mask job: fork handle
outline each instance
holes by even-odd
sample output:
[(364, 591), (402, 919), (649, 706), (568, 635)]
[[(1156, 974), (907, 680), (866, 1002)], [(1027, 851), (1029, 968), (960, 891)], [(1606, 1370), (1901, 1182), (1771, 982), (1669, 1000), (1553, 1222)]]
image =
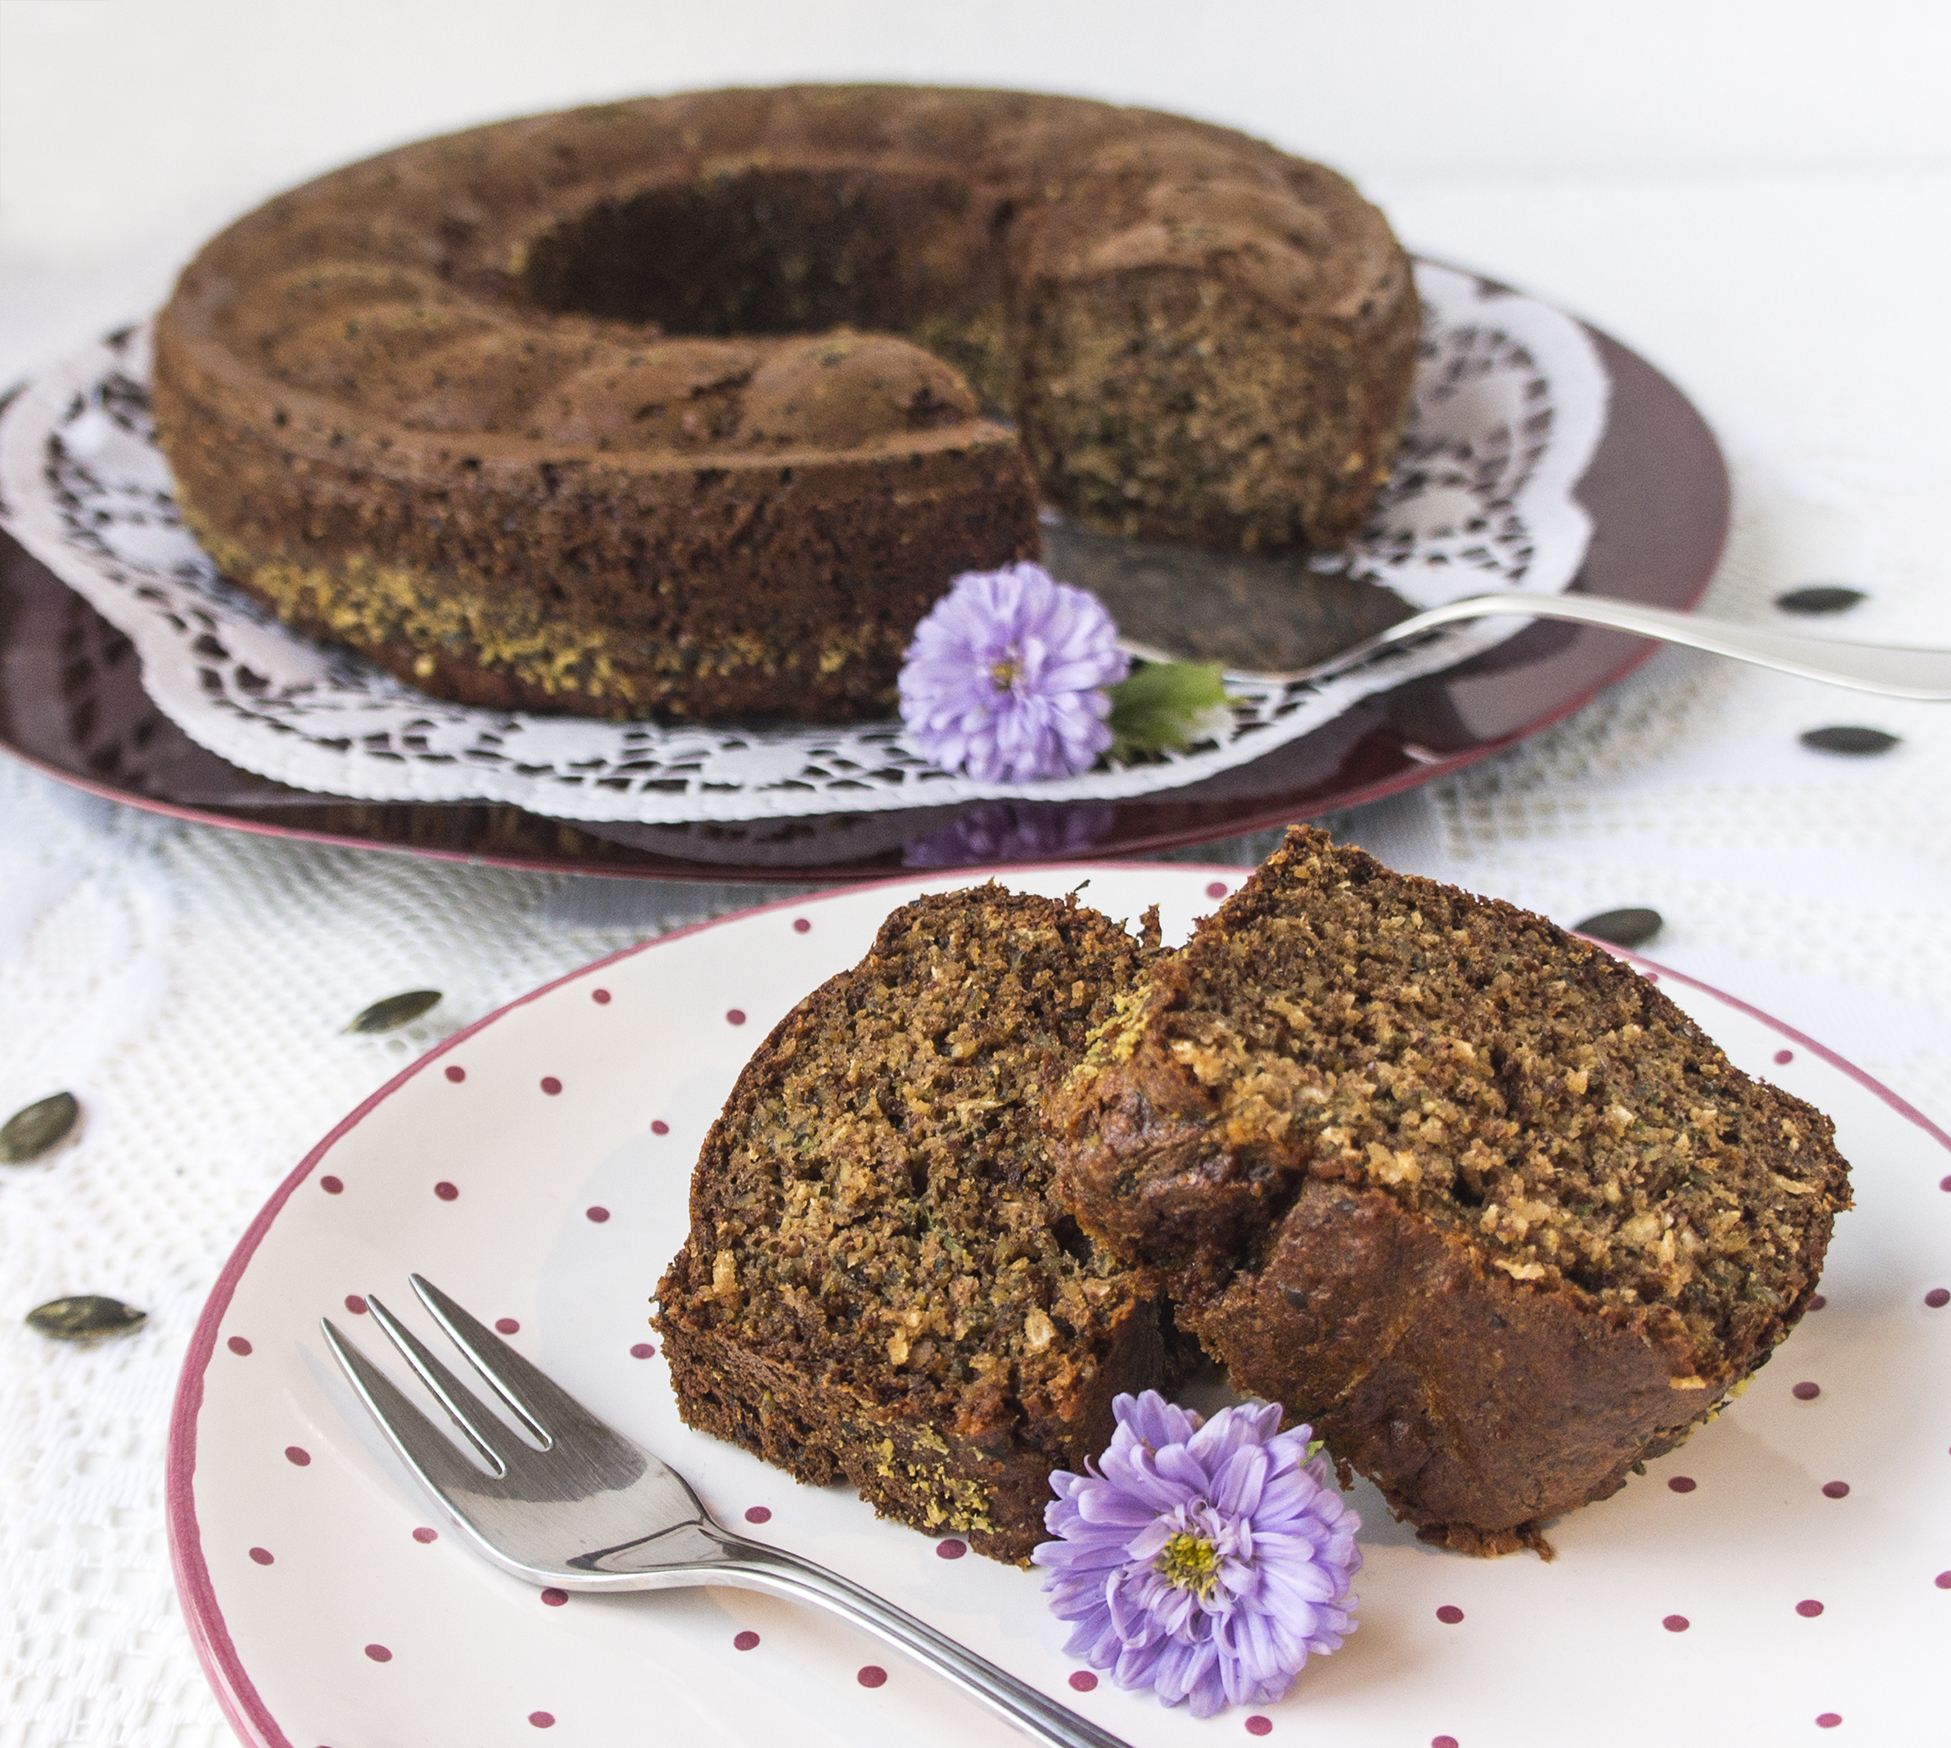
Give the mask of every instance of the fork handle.
[(711, 1526), (704, 1535), (722, 1551), (702, 1565), (711, 1581), (760, 1591), (815, 1605), (846, 1619), (923, 1664), (1030, 1736), (1060, 1748), (1127, 1748), (1116, 1737), (913, 1616), (840, 1575), (784, 1551), (747, 1540)]

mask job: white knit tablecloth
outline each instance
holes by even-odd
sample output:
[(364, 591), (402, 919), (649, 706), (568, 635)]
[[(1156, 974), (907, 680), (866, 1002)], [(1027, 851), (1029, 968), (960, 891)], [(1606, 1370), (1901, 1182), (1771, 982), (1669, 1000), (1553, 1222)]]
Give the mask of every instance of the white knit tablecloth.
[[(183, 1631), (168, 1575), (162, 1516), (163, 1433), (178, 1364), (207, 1288), (252, 1211), (315, 1139), (416, 1049), (557, 973), (662, 927), (745, 902), (735, 891), (572, 880), (293, 845), (162, 821), (84, 798), (0, 758), (0, 1115), (63, 1087), (88, 1109), (82, 1139), (45, 1163), (0, 1174), (0, 1548), (0, 1748), (105, 1743), (190, 1748), (229, 1740)], [(1743, 997), (1839, 1050), (1936, 1118), (1951, 1123), (1951, 707), (1898, 705), (1669, 651), (1565, 724), (1463, 775), (1334, 823), (1395, 865), (1510, 898), (1567, 924), (1606, 908), (1650, 904), (1668, 919), (1652, 955)], [(1705, 608), (1736, 620), (1785, 624), (1771, 597), (1800, 583), (1849, 582), (1871, 598), (1841, 620), (1802, 623), (1840, 636), (1951, 645), (1951, 578), (1944, 513), (1951, 350), (1942, 341), (1951, 179), (1374, 189), (1408, 241), (1424, 253), (1477, 266), (1582, 313), (1644, 352), (1692, 393), (1723, 439), (1735, 473), (1737, 528)], [(74, 1292), (105, 1292), (149, 1311), (140, 1333), (90, 1349), (45, 1342), (19, 1321), (38, 1302)], [(11, 309), (54, 351), (134, 292), (101, 275), (65, 301), (0, 281), (0, 332)], [(406, 1037), (358, 1042), (339, 1031), (369, 1001), (419, 985), (446, 991), (444, 1005)], [(1890, 754), (1853, 760), (1803, 749), (1800, 731), (1847, 722), (1900, 735)]]

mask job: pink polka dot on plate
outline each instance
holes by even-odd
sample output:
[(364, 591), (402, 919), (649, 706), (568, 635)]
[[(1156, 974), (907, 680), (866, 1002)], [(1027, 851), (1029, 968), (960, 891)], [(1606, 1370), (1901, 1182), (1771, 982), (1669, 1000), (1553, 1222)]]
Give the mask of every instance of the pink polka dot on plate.
[(249, 1340), (241, 1336), (231, 1336), (226, 1344), (230, 1352), (241, 1357), (250, 1355), (253, 1350), (252, 1345)]
[(1431, 1748), (1458, 1748), (1457, 1738), (1447, 1735), (1440, 1735), (1432, 1738)]
[(885, 1669), (876, 1665), (866, 1665), (857, 1670), (857, 1681), (861, 1686), (872, 1689), (884, 1685), (888, 1679)]
[(754, 1524), (763, 1524), (769, 1522), (772, 1516), (771, 1509), (761, 1504), (745, 1509), (744, 1516), (746, 1522)]
[(364, 1647), (365, 1656), (375, 1662), (384, 1663), (392, 1661), (393, 1653), (384, 1644), (372, 1643)]
[(604, 988), (598, 988), (591, 991), (591, 998), (597, 1005), (608, 1005), (612, 999), (611, 992)]
[(312, 1459), (308, 1451), (301, 1447), (293, 1445), (285, 1448), (284, 1454), (287, 1460), (294, 1465), (301, 1467), (309, 1465)]
[(458, 1198), (459, 1192), (458, 1187), (450, 1181), (442, 1180), (434, 1185), (434, 1192), (438, 1199), (450, 1202)]
[(444, 1071), (445, 1077), (449, 1082), (456, 1083), (464, 1082), (466, 1078), (466, 1071), (461, 1065), (448, 1065)]
[(342, 1193), (344, 1186), (342, 1180), (336, 1176), (328, 1174), (321, 1177), (319, 1181), (321, 1190), (325, 1193), (335, 1195)]
[(497, 1318), (494, 1326), (497, 1331), (504, 1335), (512, 1335), (519, 1332), (520, 1326), (518, 1320), (510, 1317)]
[(543, 1076), (540, 1081), (540, 1088), (545, 1095), (552, 1096), (559, 1095), (563, 1089), (561, 1080), (554, 1076)]
[(1935, 1587), (1942, 1589), (1951, 1590), (1951, 1569), (1939, 1573), (1934, 1580)]
[(1677, 1614), (1671, 1614), (1663, 1618), (1662, 1624), (1665, 1629), (1673, 1634), (1687, 1631), (1691, 1625), (1687, 1617)]
[(734, 1648), (741, 1651), (750, 1651), (760, 1644), (760, 1635), (756, 1632), (748, 1629), (740, 1631), (734, 1635), (733, 1642)]
[(726, 1011), (725, 1017), (728, 1023), (734, 1026), (741, 1026), (746, 1023), (747, 1015), (742, 1009), (732, 1008)]
[(661, 1136), (669, 1133), (669, 1125), (661, 1119), (654, 1119), (650, 1125), (651, 1133)]
[(935, 1551), (938, 1557), (945, 1560), (956, 1560), (962, 1558), (967, 1552), (966, 1544), (960, 1539), (951, 1537), (936, 1543)]
[(556, 1720), (553, 1714), (544, 1710), (538, 1710), (528, 1714), (528, 1723), (537, 1728), (550, 1728), (555, 1724)]
[(1659, 974), (1651, 971), (1647, 971), (1642, 974), (1647, 982), (1657, 984), (1660, 980)]
[(1819, 1600), (1811, 1599), (1805, 1599), (1795, 1604), (1795, 1613), (1804, 1618), (1816, 1618), (1824, 1612), (1824, 1606)]
[(1096, 1674), (1087, 1670), (1073, 1671), (1068, 1678), (1068, 1684), (1074, 1690), (1081, 1693), (1094, 1691), (1098, 1685), (1098, 1678)]
[(1784, 1048), (1776, 1051), (1773, 1058), (1774, 1062), (1779, 1065), (1785, 1065), (1793, 1060), (1793, 1053), (1791, 1049)]
[(274, 1556), (270, 1551), (264, 1548), (254, 1546), (248, 1550), (249, 1556), (252, 1561), (262, 1566), (268, 1566), (274, 1563)]
[(1825, 1497), (1838, 1500), (1847, 1496), (1850, 1491), (1849, 1484), (1839, 1480), (1826, 1482), (1821, 1490)]
[(1923, 1298), (1926, 1306), (1935, 1309), (1944, 1307), (1947, 1303), (1951, 1303), (1951, 1291), (1943, 1287), (1938, 1287), (1927, 1291)]
[(794, 932), (802, 934), (809, 932), (812, 926), (810, 920), (805, 917), (794, 918), (792, 925)]
[(1807, 1308), (1812, 1312), (1821, 1310), (1826, 1306), (1827, 1302), (1825, 1295), (1818, 1293), (1811, 1297)]
[(1825, 1712), (1818, 1715), (1814, 1720), (1817, 1727), (1827, 1729), (1837, 1727), (1842, 1721), (1841, 1715), (1833, 1712)]
[(1465, 1619), (1464, 1610), (1454, 1605), (1442, 1605), (1435, 1610), (1436, 1618), (1441, 1622), (1452, 1625), (1461, 1623)]
[(1804, 1380), (1798, 1382), (1791, 1387), (1791, 1394), (1796, 1400), (1807, 1401), (1816, 1399), (1820, 1394), (1820, 1387), (1816, 1382)]
[(1939, 1186), (1941, 1191), (1951, 1192), (1951, 1174), (1949, 1174), (1940, 1179)]
[(591, 1223), (600, 1224), (606, 1223), (610, 1218), (610, 1212), (607, 1208), (600, 1206), (590, 1206), (586, 1211), (586, 1217)]
[(1224, 881), (1215, 881), (1209, 882), (1205, 889), (1206, 897), (1213, 899), (1223, 899), (1227, 894), (1228, 888)]
[(1677, 1493), (1689, 1493), (1695, 1490), (1698, 1484), (1693, 1477), (1678, 1475), (1670, 1478), (1667, 1484), (1669, 1489)]
[(563, 1607), (569, 1599), (567, 1592), (555, 1587), (547, 1587), (540, 1592), (540, 1600), (546, 1607)]
[(368, 1309), (367, 1303), (363, 1296), (356, 1294), (348, 1294), (344, 1301), (346, 1310), (353, 1315), (361, 1315), (366, 1313)]
[(640, 1342), (632, 1345), (630, 1352), (632, 1357), (640, 1359), (649, 1359), (655, 1357), (656, 1350), (653, 1344), (645, 1342)]
[(438, 1539), (438, 1532), (430, 1527), (423, 1526), (415, 1528), (412, 1532), (412, 1539), (421, 1544), (430, 1544)]
[(1255, 1714), (1245, 1719), (1244, 1726), (1248, 1733), (1257, 1736), (1265, 1736), (1272, 1731), (1272, 1720), (1263, 1715)]

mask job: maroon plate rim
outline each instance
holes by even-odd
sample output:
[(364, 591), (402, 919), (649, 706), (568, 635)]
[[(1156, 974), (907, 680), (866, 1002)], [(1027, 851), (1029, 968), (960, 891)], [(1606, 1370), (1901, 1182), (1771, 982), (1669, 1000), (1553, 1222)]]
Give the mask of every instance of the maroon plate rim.
[[(487, 802), (366, 802), (294, 790), (235, 768), (191, 742), (148, 702), (129, 643), (8, 535), (0, 534), (0, 746), (64, 785), (167, 817), (296, 841), (538, 871), (692, 881), (843, 884), (969, 867), (1141, 857), (1274, 827), (1372, 801), (1467, 767), (1564, 719), (1646, 660), (1658, 645), (1624, 633), (1542, 620), (1481, 656), (1366, 699), (1333, 721), (1243, 767), (1170, 791), (1113, 803), (998, 803), (691, 826), (592, 825)], [(1705, 421), (1676, 385), (1623, 343), (1584, 323), (1612, 382), (1607, 428), (1575, 495), (1593, 518), (1593, 541), (1571, 590), (1683, 610), (1697, 605), (1717, 566), (1729, 528), (1730, 484), (1723, 456)]]

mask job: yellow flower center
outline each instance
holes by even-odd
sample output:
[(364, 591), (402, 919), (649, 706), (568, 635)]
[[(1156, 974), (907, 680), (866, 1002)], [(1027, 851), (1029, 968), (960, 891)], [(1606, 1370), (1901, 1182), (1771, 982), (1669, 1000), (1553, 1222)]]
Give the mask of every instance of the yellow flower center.
[(990, 673), (997, 690), (1006, 691), (1012, 687), (1019, 671), (1015, 662), (1007, 658), (993, 664)]
[(1217, 1584), (1219, 1559), (1214, 1543), (1190, 1532), (1180, 1532), (1169, 1539), (1156, 1560), (1155, 1569), (1170, 1583), (1179, 1588), (1189, 1590), (1204, 1600)]

